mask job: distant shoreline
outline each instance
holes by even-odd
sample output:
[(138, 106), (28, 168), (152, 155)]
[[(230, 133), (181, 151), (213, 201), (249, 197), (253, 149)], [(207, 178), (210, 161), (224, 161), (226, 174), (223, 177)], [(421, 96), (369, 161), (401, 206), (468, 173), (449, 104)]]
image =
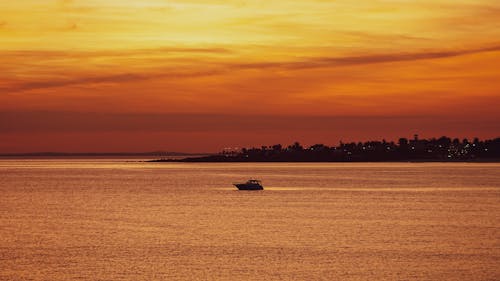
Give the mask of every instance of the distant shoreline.
[(173, 160), (163, 159), (151, 160), (150, 162), (275, 162), (331, 162), (335, 163), (378, 162), (413, 162), (417, 163), (428, 162), (440, 162), (447, 163), (458, 162), (471, 163), (475, 162), (485, 163), (489, 162), (494, 163), (500, 162), (500, 138), (485, 140), (480, 140), (476, 138), (472, 141), (465, 139), (461, 140), (457, 138), (453, 139), (444, 136), (437, 139), (419, 139), (417, 134), (413, 139), (400, 138), (398, 142), (376, 141), (341, 143), (337, 146), (327, 146), (323, 144), (315, 144), (306, 148), (297, 142), (287, 146), (279, 144), (233, 150), (225, 150), (219, 153), (201, 157), (188, 157)]
[[(140, 154), (68, 154), (48, 155), (45, 154), (41, 155), (0, 155), (0, 161), (15, 160), (27, 160), (25, 161), (34, 160), (104, 160), (117, 160), (139, 162), (146, 162), (150, 159), (155, 158), (159, 158), (158, 155)], [(161, 156), (161, 160), (177, 160), (192, 157), (199, 157), (208, 155), (206, 154), (194, 154), (192, 155), (180, 154), (178, 155), (173, 155)]]
[(36, 158), (43, 157), (60, 157), (64, 158), (73, 157), (162, 157), (160, 158), (169, 157), (196, 157), (211, 155), (208, 153), (193, 153), (171, 152), (141, 152), (137, 153), (129, 152), (109, 153), (103, 152), (105, 153), (96, 152), (83, 153), (49, 152), (36, 152), (34, 153), (0, 153), (0, 158), (7, 158), (11, 157), (13, 158), (32, 157)]
[(275, 161), (271, 160), (267, 161), (245, 161), (233, 160), (221, 161), (209, 160), (193, 158), (183, 158), (181, 159), (165, 159), (147, 160), (143, 162), (152, 163), (500, 163), (500, 158), (496, 159), (482, 159), (460, 160), (432, 160), (428, 159), (412, 160), (398, 160), (376, 161)]
[(317, 163), (353, 163), (364, 162), (375, 163), (379, 162), (450, 163), (500, 163), (500, 138), (481, 140), (477, 138), (471, 141), (467, 139), (450, 138), (445, 136), (439, 138), (419, 139), (418, 135), (414, 135), (414, 139), (399, 138), (398, 142), (382, 140), (376, 140), (361, 142), (341, 143), (337, 146), (329, 146), (322, 144), (316, 144), (306, 147), (297, 142), (287, 146), (279, 144), (268, 146), (245, 148), (226, 149), (218, 153), (188, 153), (161, 151), (139, 152), (89, 152), (77, 153), (55, 152), (20, 153), (0, 153), (0, 159), (39, 158), (37, 159), (59, 158), (156, 158), (144, 162), (156, 163), (167, 162), (202, 163), (206, 162), (219, 163), (260, 163), (302, 163), (306, 162)]

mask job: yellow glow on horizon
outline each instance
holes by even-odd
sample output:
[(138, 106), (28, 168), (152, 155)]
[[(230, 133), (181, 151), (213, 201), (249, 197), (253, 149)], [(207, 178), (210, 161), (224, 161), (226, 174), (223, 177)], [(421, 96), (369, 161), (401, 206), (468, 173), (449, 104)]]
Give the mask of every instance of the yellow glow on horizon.
[(166, 1), (162, 0), (132, 1), (94, 0), (52, 1), (23, 0), (2, 2), (0, 6), (3, 12), (1, 20), (2, 44), (1, 49), (33, 49), (36, 42), (36, 49), (128, 49), (175, 45), (195, 45), (265, 46), (284, 47), (286, 43), (294, 47), (329, 47), (341, 50), (347, 48), (362, 52), (370, 49), (395, 50), (403, 47), (415, 49), (467, 46), (489, 43), (493, 35), (498, 35), (499, 24), (496, 19), (499, 13), (500, 3), (491, 0), (473, 1), (356, 1), (270, 1)]

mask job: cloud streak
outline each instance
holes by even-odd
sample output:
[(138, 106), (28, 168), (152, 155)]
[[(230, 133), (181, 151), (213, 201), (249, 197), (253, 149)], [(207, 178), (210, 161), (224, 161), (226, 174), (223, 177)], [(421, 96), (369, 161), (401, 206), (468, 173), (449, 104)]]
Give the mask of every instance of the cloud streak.
[(144, 73), (127, 73), (112, 75), (89, 77), (82, 77), (71, 79), (43, 81), (38, 81), (23, 83), (14, 87), (6, 88), (0, 88), (0, 92), (13, 93), (34, 90), (72, 86), (76, 86), (96, 84), (115, 83), (126, 83), (136, 81), (149, 80), (157, 78), (169, 78), (173, 79), (197, 77), (203, 76), (216, 75), (222, 73), (217, 71), (201, 71), (197, 72), (182, 72)]
[(228, 48), (210, 47), (159, 47), (161, 48), (126, 50), (109, 50), (87, 51), (72, 51), (50, 50), (1, 50), (0, 53), (4, 57), (10, 57), (21, 58), (26, 57), (42, 59), (43, 58), (70, 58), (75, 57), (79, 58), (108, 57), (125, 57), (137, 55), (153, 55), (178, 54), (186, 53), (187, 54), (230, 54), (234, 52)]
[[(149, 72), (131, 73), (124, 73), (95, 76), (81, 76), (71, 77), (67, 79), (21, 82), (14, 86), (0, 88), (0, 92), (13, 93), (32, 90), (73, 86), (106, 83), (123, 83), (160, 78), (171, 78), (175, 79), (219, 75), (239, 70), (283, 70), (292, 71), (319, 68), (330, 68), (348, 66), (388, 63), (409, 62), (413, 61), (442, 59), (479, 53), (500, 51), (500, 45), (493, 45), (488, 47), (460, 50), (406, 53), (396, 53), (359, 56), (306, 58), (302, 60), (283, 62), (230, 63), (214, 63), (208, 66), (202, 62), (198, 65), (192, 65), (184, 71), (176, 71), (171, 68), (153, 70)], [(123, 53), (105, 52), (99, 52), (95, 54), (85, 52), (75, 54), (64, 52), (49, 51), (45, 52), (35, 52), (37, 56), (42, 54), (46, 56), (67, 56), (118, 55), (129, 56), (133, 54), (172, 52), (182, 52), (193, 53), (202, 52), (219, 54), (230, 53), (229, 49), (209, 48), (162, 48), (148, 51), (144, 50), (127, 51)], [(6, 52), (7, 55), (17, 56), (30, 55), (29, 51)]]
[(355, 65), (362, 65), (399, 62), (424, 60), (435, 59), (440, 59), (485, 52), (493, 52), (500, 51), (500, 45), (496, 45), (494, 46), (481, 48), (452, 51), (442, 51), (430, 52), (410, 53), (382, 54), (359, 56), (337, 57), (321, 57), (292, 62), (276, 62), (234, 65), (235, 68), (270, 68), (293, 69), (302, 69), (328, 67), (346, 66)]

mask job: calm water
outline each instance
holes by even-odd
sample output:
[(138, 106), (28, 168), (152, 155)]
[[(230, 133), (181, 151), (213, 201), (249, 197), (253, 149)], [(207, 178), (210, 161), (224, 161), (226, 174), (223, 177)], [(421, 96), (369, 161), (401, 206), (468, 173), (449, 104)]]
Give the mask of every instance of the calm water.
[[(0, 280), (500, 280), (500, 164), (180, 164), (127, 162), (119, 160), (4, 160), (0, 164)], [(251, 177), (262, 178), (266, 191), (235, 191), (230, 183)]]

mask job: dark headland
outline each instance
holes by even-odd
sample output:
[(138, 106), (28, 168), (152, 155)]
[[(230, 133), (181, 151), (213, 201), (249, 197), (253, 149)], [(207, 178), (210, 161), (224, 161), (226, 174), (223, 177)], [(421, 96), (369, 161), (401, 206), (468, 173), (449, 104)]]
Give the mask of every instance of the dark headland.
[(475, 139), (471, 141), (467, 139), (453, 139), (446, 137), (427, 139), (419, 139), (416, 134), (413, 139), (400, 138), (398, 142), (374, 141), (345, 143), (341, 142), (338, 146), (328, 146), (321, 144), (316, 144), (305, 148), (298, 142), (286, 147), (280, 144), (269, 146), (263, 146), (259, 148), (245, 148), (237, 150), (225, 150), (216, 154), (200, 157), (190, 157), (179, 159), (164, 159), (152, 160), (148, 162), (396, 162), (400, 161), (419, 162), (500, 162), (500, 138), (484, 140)]

